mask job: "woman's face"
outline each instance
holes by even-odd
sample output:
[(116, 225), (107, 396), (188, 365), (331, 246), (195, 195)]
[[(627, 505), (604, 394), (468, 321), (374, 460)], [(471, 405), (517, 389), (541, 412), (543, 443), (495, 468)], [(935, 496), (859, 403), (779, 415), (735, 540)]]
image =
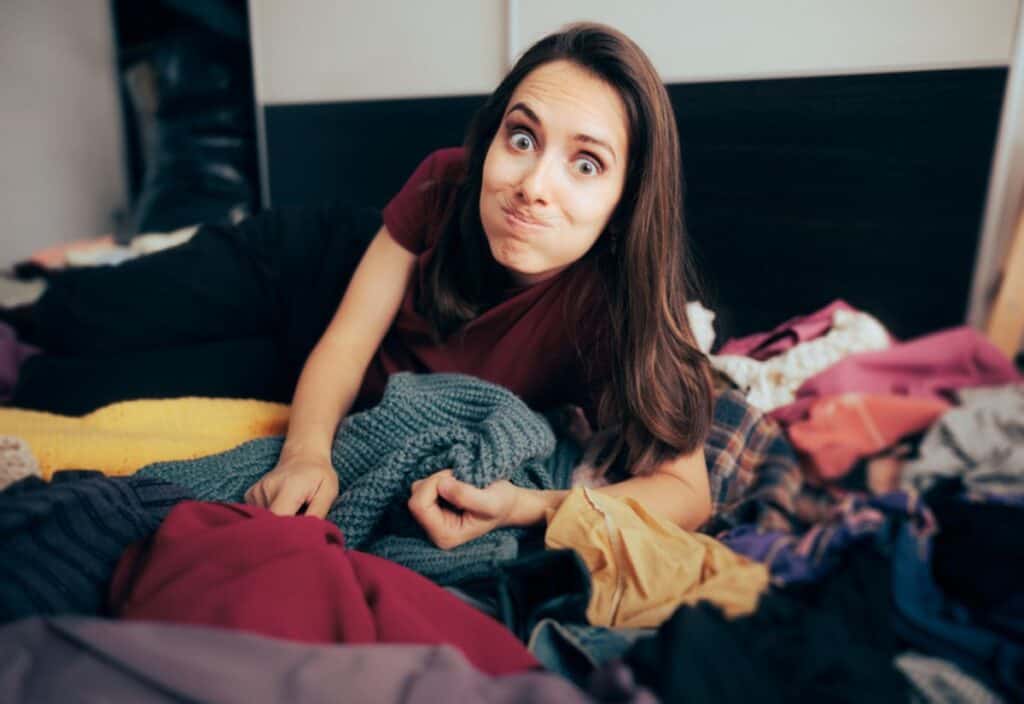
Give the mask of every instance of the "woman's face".
[(485, 156), (480, 202), (481, 221), (492, 255), (521, 286), (548, 280), (582, 257), (592, 246), (604, 230), (622, 194), (628, 157), (627, 117), (620, 95), (610, 85), (569, 61), (560, 60), (540, 66), (522, 80), (509, 101), (500, 126)]

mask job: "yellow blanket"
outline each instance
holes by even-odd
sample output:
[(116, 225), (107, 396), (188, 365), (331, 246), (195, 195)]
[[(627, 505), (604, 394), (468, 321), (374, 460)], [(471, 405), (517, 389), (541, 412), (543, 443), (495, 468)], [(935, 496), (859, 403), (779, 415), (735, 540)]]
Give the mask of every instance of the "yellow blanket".
[(49, 479), (53, 472), (62, 469), (96, 469), (108, 475), (128, 475), (153, 462), (199, 458), (231, 449), (249, 440), (266, 436), (283, 435), (286, 431), (289, 412), (288, 405), (252, 400), (186, 397), (171, 399), (125, 401), (109, 405), (79, 418), (19, 409), (0, 408), (0, 434), (19, 437), (27, 443), (40, 467), (43, 478)]

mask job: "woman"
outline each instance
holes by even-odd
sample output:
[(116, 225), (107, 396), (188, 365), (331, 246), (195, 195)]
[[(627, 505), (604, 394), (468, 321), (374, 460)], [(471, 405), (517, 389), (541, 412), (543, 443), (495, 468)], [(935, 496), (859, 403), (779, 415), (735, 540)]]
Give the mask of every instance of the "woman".
[[(565, 351), (600, 349), (599, 359), (566, 398), (586, 405), (590, 396), (600, 394), (600, 422), (622, 424), (631, 478), (606, 489), (607, 493), (632, 496), (683, 527), (695, 529), (708, 517), (710, 498), (702, 445), (712, 413), (707, 369), (686, 322), (678, 135), (669, 99), (652, 65), (635, 44), (613, 29), (578, 24), (542, 40), (526, 52), (479, 112), (462, 149), (432, 154), (384, 211), (384, 223), (357, 269), (335, 317), (304, 367), (294, 398), (291, 424), (279, 465), (250, 490), (246, 500), (288, 515), (308, 504), (308, 513), (324, 516), (339, 491), (330, 460), (330, 445), (337, 425), (365, 383), (364, 374), (396, 320), (409, 339), (419, 331), (402, 319), (418, 312), (430, 325), (436, 370), (447, 369), (443, 356), (466, 357), (462, 372), (481, 353), (507, 347), (532, 363), (488, 373), (533, 402), (580, 363)], [(450, 548), (499, 526), (536, 524), (560, 501), (565, 492), (532, 492), (501, 481), (481, 491), (442, 472), (414, 484), (408, 507), (437, 545)], [(485, 341), (468, 328), (503, 306), (525, 319), (541, 308), (553, 319), (553, 308), (579, 302), (553, 332), (541, 322), (526, 335), (511, 325), (490, 340), (494, 348), (465, 350)], [(536, 349), (560, 362), (546, 365)]]
[[(383, 212), (383, 223), (357, 263), (335, 313), (302, 368), (294, 394), (288, 435), (277, 467), (247, 491), (246, 500), (282, 514), (326, 515), (340, 488), (329, 458), (336, 426), (348, 412), (376, 402), (390, 373), (456, 371), (475, 375), (510, 388), (536, 409), (573, 402), (602, 426), (622, 425), (622, 458), (631, 478), (601, 490), (634, 498), (685, 528), (694, 529), (707, 519), (711, 504), (703, 448), (712, 410), (708, 364), (697, 348), (685, 316), (686, 275), (678, 135), (668, 96), (647, 56), (625, 35), (602, 25), (578, 24), (543, 39), (527, 51), (478, 112), (463, 148), (442, 150), (427, 158)], [(499, 526), (536, 524), (562, 500), (563, 492), (532, 492), (501, 482), (480, 490), (441, 472), (414, 484), (408, 507), (437, 545), (450, 548)], [(276, 267), (288, 267), (268, 254), (269, 229), (248, 224), (235, 230), (198, 234), (192, 249), (219, 247), (231, 256), (185, 252), (145, 258), (117, 275), (154, 290), (171, 285), (169, 272), (194, 277), (187, 266), (229, 268), (237, 278), (238, 301), (282, 288)], [(153, 335), (209, 342), (220, 319), (241, 330), (267, 325), (238, 305), (202, 319), (204, 292), (195, 280), (189, 295), (194, 315), (170, 315)], [(323, 305), (324, 295), (308, 305), (290, 288), (269, 298), (272, 309), (287, 297), (293, 310)], [(39, 313), (60, 308), (61, 286), (42, 299)], [(305, 254), (302, 266), (326, 259)]]

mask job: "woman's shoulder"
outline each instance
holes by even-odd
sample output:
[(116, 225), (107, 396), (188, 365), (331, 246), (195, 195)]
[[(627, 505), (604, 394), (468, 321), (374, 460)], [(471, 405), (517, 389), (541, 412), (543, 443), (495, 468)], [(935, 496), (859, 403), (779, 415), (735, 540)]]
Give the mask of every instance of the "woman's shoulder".
[(465, 175), (466, 165), (466, 149), (461, 146), (455, 146), (438, 149), (430, 153), (415, 171), (410, 181), (419, 180), (422, 185), (431, 185), (437, 183), (447, 185), (461, 183)]
[(450, 171), (464, 171), (465, 169), (467, 155), (465, 147), (461, 146), (455, 146), (437, 149), (426, 158), (435, 160), (439, 170), (443, 173), (447, 173)]
[(451, 198), (464, 178), (466, 157), (464, 147), (451, 147), (436, 150), (427, 156), (418, 166), (403, 187), (385, 207), (382, 214), (384, 222), (394, 239), (409, 251), (419, 255), (431, 245), (436, 238), (436, 225), (444, 218), (440, 216), (446, 208), (451, 207)]

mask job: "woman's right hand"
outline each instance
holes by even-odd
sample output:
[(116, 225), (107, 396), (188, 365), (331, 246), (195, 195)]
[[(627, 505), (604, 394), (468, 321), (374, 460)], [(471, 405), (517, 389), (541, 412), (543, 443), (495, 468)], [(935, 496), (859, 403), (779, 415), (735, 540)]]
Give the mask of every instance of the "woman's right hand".
[(325, 518), (339, 492), (338, 477), (328, 458), (313, 458), (293, 457), (280, 460), (277, 466), (246, 491), (245, 498), (246, 503), (263, 507), (280, 516), (292, 516), (298, 514), (302, 507), (307, 506), (304, 515)]

